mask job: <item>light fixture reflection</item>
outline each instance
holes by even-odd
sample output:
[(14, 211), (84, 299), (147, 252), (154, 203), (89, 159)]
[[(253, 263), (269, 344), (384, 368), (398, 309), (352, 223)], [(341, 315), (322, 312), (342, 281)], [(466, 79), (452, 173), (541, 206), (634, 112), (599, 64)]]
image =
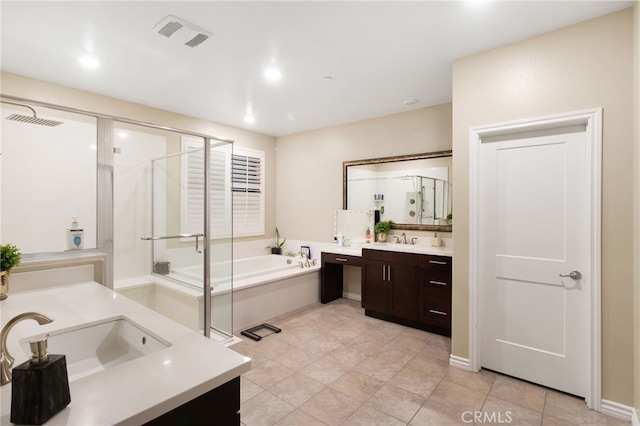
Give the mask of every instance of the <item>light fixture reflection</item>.
[(100, 64), (96, 57), (90, 56), (84, 56), (79, 58), (79, 61), (82, 66), (88, 69), (93, 69), (98, 68)]
[(264, 71), (264, 75), (267, 80), (271, 81), (275, 81), (279, 80), (282, 76), (280, 71), (276, 68), (269, 68)]

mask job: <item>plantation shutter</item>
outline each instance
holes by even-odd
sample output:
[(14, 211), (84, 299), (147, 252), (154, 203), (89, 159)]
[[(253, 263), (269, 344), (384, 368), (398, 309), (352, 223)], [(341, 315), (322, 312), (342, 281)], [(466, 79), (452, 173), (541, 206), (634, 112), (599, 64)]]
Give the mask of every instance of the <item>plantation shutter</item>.
[(240, 148), (236, 148), (232, 157), (232, 186), (234, 235), (259, 235), (264, 234), (264, 177), (263, 172), (264, 152)]
[[(234, 236), (264, 235), (264, 152), (234, 147), (235, 154), (231, 154), (231, 145), (212, 148), (210, 178), (211, 178), (210, 197), (211, 228), (212, 238), (225, 238), (231, 235), (231, 221), (233, 216)], [(182, 137), (183, 150), (189, 154), (183, 154), (182, 169), (182, 190), (181, 211), (182, 233), (203, 233), (204, 195), (204, 140), (186, 137)]]

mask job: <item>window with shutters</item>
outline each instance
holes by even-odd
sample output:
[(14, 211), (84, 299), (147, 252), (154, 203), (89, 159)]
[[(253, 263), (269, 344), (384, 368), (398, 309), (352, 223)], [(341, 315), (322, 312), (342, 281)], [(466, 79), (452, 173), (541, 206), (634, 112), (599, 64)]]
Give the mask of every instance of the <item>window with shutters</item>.
[[(210, 193), (211, 232), (213, 238), (222, 238), (229, 237), (232, 223), (234, 236), (264, 235), (264, 152), (236, 146), (226, 145), (212, 148), (210, 159), (211, 163), (210, 176), (211, 180)], [(183, 155), (182, 168), (182, 201), (181, 206), (182, 232), (187, 233), (203, 232), (204, 202), (204, 140), (195, 138), (183, 137), (182, 142), (183, 151), (190, 151)]]

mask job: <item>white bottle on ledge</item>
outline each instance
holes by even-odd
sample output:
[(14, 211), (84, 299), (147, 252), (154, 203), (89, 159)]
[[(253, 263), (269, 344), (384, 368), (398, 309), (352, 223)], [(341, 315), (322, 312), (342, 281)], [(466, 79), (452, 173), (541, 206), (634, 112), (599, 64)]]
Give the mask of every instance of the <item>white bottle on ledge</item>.
[(78, 250), (83, 248), (84, 237), (83, 234), (83, 229), (78, 225), (77, 217), (73, 217), (71, 228), (67, 229), (67, 248), (70, 250)]

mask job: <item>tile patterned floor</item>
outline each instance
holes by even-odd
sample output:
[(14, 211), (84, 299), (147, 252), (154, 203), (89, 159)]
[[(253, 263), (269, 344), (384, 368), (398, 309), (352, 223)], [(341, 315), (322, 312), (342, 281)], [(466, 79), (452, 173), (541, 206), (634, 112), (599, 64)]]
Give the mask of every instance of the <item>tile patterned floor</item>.
[(477, 424), (496, 424), (553, 426), (577, 424), (586, 425), (624, 425), (629, 423), (587, 409), (583, 401), (564, 394), (488, 371), (473, 373), (449, 366), (450, 339), (445, 337), (366, 317), (358, 302), (341, 299), (326, 305), (314, 305), (289, 315), (273, 319), (268, 322), (283, 329), (281, 333), (271, 335), (258, 342), (247, 339), (231, 348), (252, 358), (252, 369), (241, 377), (241, 421), (244, 426), (330, 426), (340, 425), (385, 426), (440, 426), (473, 424), (473, 411), (484, 417)]

